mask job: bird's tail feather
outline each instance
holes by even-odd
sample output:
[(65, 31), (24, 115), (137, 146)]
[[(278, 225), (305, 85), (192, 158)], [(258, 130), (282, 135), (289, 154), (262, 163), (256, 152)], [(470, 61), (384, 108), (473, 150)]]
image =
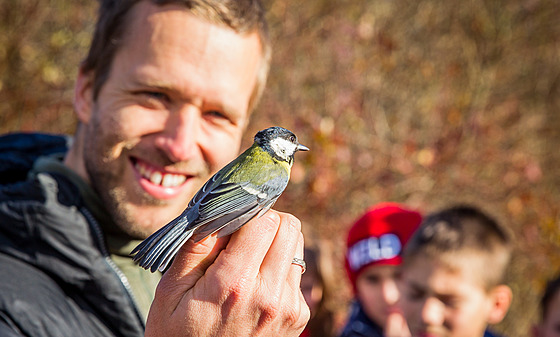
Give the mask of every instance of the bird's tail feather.
[(175, 240), (166, 250), (164, 254), (160, 254), (159, 257), (155, 263), (151, 268), (152, 273), (158, 268), (162, 273), (166, 269), (168, 265), (173, 259), (179, 250), (187, 240), (191, 237), (194, 230), (188, 230), (181, 233), (180, 237)]
[(192, 234), (194, 229), (186, 230), (188, 222), (185, 218), (178, 217), (157, 231), (137, 246), (131, 253), (135, 262), (145, 269), (150, 269), (151, 273), (157, 270), (163, 271), (185, 241), (189, 239)]

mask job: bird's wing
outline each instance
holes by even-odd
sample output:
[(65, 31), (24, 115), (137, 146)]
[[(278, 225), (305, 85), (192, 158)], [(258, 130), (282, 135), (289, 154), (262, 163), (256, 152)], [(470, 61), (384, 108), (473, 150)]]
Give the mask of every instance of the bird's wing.
[(193, 240), (198, 241), (215, 232), (220, 230), (219, 237), (224, 236), (232, 233), (258, 214), (262, 214), (272, 206), (287, 185), (287, 178), (282, 176), (269, 180), (263, 185), (258, 186), (248, 183), (237, 183), (230, 187), (231, 184), (223, 185), (208, 194), (206, 198), (200, 200), (199, 215), (195, 222), (194, 226), (198, 227), (193, 235)]

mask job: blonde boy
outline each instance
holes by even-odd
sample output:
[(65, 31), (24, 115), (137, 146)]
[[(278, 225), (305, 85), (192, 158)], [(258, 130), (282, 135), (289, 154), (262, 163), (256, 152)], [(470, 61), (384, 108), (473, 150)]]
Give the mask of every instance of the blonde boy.
[(506, 314), (512, 299), (511, 289), (503, 283), (503, 278), (511, 253), (512, 239), (508, 231), (488, 216), (476, 208), (467, 206), (458, 206), (443, 210), (428, 216), (406, 246), (403, 257), (402, 300), (401, 304), (403, 312), (413, 336), (426, 336), (471, 337), (495, 336), (486, 330), (488, 324), (494, 324), (500, 322)]

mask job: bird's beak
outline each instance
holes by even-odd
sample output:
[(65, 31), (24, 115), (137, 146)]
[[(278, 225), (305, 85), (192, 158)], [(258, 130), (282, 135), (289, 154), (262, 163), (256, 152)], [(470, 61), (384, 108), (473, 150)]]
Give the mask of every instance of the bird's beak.
[(300, 144), (298, 144), (296, 150), (299, 151), (309, 151), (309, 148), (304, 145)]

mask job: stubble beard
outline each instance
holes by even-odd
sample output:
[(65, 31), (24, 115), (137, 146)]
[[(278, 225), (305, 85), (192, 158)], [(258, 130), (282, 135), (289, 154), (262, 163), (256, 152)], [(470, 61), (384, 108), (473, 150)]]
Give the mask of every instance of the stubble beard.
[[(163, 206), (167, 202), (149, 196), (140, 186), (135, 186), (131, 191), (127, 191), (126, 185), (124, 185), (124, 176), (128, 162), (126, 161), (128, 149), (126, 145), (121, 148), (117, 157), (110, 154), (115, 150), (110, 146), (106, 147), (98, 143), (91, 143), (85, 145), (84, 158), (85, 167), (92, 187), (100, 198), (105, 209), (114, 223), (107, 226), (115, 226), (123, 232), (133, 238), (138, 239), (143, 239), (151, 234), (150, 228), (154, 228), (150, 218), (139, 219), (136, 210), (144, 206)], [(144, 220), (144, 224), (139, 222)], [(105, 137), (99, 137), (100, 140)]]
[(152, 220), (144, 219), (144, 223), (140, 223), (135, 210), (143, 206), (165, 206), (166, 202), (165, 201), (152, 198), (146, 196), (141, 191), (139, 195), (141, 198), (140, 202), (136, 205), (131, 204), (123, 187), (117, 185), (107, 190), (102, 197), (104, 204), (110, 206), (109, 212), (117, 227), (130, 236), (137, 239), (144, 239), (152, 234), (150, 228), (153, 228)]
[[(144, 223), (140, 223), (140, 219), (138, 219), (136, 210), (144, 206), (164, 206), (167, 202), (148, 196), (139, 186), (135, 192), (127, 192), (126, 187), (122, 185), (123, 176), (120, 173), (125, 169), (113, 170), (102, 163), (93, 163), (93, 159), (88, 162), (86, 158), (86, 168), (93, 188), (100, 198), (106, 210), (109, 214), (114, 223), (108, 225), (115, 225), (122, 231), (133, 238), (139, 239), (143, 239), (151, 234), (150, 230), (153, 226), (148, 219), (143, 219)], [(131, 199), (130, 193), (134, 193), (135, 203)]]

